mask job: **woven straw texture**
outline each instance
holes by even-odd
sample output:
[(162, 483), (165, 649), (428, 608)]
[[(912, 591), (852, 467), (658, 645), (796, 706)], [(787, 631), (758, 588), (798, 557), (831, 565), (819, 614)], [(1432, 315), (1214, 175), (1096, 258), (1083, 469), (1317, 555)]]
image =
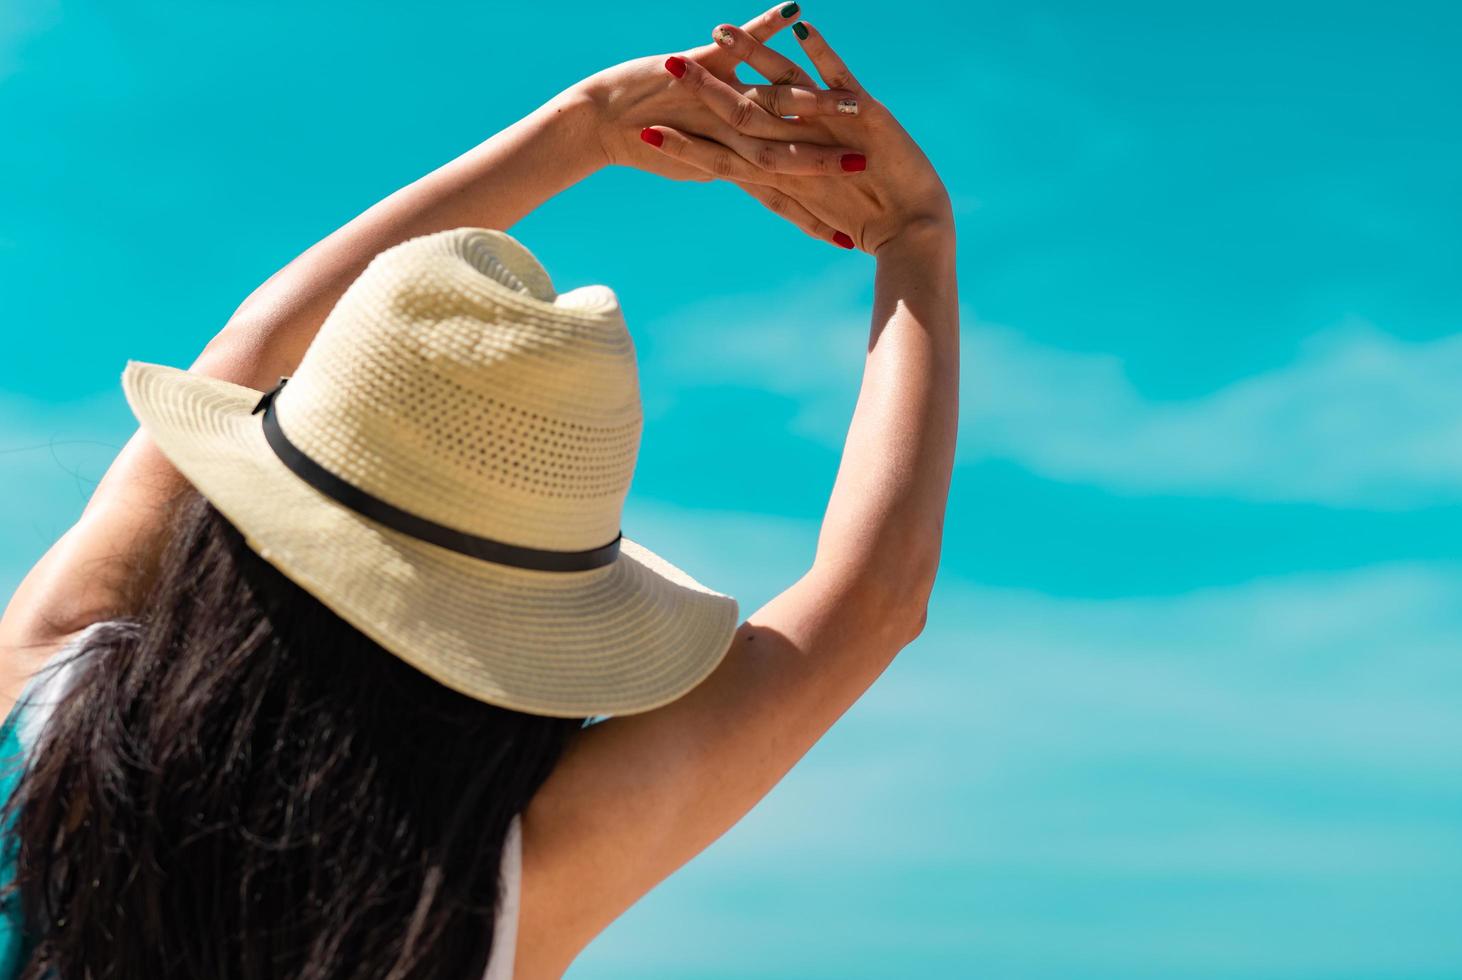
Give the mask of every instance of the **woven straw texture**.
[[(633, 344), (611, 290), (592, 285), (557, 296), (546, 273), (529, 251), (503, 232), (462, 228), (414, 239), (382, 252), (340, 299), (274, 404), (281, 426), (293, 443), (332, 473), (404, 510), (469, 533), (533, 548), (574, 551), (599, 547), (615, 538), (637, 457), (642, 418)], [(129, 361), (122, 379), (128, 403), (160, 450), (243, 533), (250, 547), (355, 627), (439, 682), (480, 700), (527, 712), (565, 717), (635, 713), (673, 701), (707, 676), (724, 655), (739, 618), (735, 599), (709, 589), (627, 536), (614, 563), (585, 572), (537, 572), (470, 558), (386, 528), (319, 493), (284, 466), (265, 441), (254, 389), (160, 365)]]

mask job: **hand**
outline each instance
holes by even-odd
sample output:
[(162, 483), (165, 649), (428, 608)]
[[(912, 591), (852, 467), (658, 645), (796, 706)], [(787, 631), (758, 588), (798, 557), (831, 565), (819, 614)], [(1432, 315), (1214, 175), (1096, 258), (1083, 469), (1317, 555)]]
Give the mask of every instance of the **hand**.
[[(719, 134), (714, 142), (666, 121), (653, 127), (665, 135), (659, 151), (712, 176), (729, 179), (810, 234), (875, 254), (892, 240), (918, 229), (953, 230), (952, 211), (946, 189), (924, 153), (884, 106), (868, 94), (814, 26), (799, 21), (797, 33), (805, 51), (827, 86), (856, 100), (856, 115), (835, 112), (803, 115), (793, 120), (774, 119), (766, 110), (749, 111), (744, 95), (713, 73), (692, 64), (681, 82), (735, 132)], [(839, 162), (854, 171), (849, 180), (790, 173), (775, 156), (764, 152), (757, 138), (771, 122), (791, 128), (790, 140), (833, 146), (855, 144), (863, 155)], [(796, 64), (765, 46), (756, 34), (723, 24), (714, 32), (725, 53), (763, 72), (788, 74)], [(846, 233), (840, 240), (833, 229)]]
[[(606, 163), (631, 166), (678, 180), (710, 180), (720, 176), (657, 151), (641, 138), (641, 131), (651, 123), (664, 123), (711, 140), (723, 137), (743, 141), (748, 139), (681, 84), (670, 64), (714, 78), (722, 89), (754, 106), (767, 120), (787, 123), (780, 128), (753, 127), (766, 140), (807, 137), (779, 116), (795, 114), (805, 117), (840, 114), (839, 102), (856, 98), (851, 91), (821, 89), (805, 72), (783, 59), (792, 68), (769, 84), (745, 85), (736, 78), (737, 55), (720, 44), (710, 43), (671, 57), (649, 56), (621, 63), (587, 78), (569, 90), (594, 106), (594, 129)], [(739, 30), (748, 38), (766, 40), (794, 21), (782, 15), (785, 4), (762, 13)], [(780, 153), (777, 160), (784, 165), (809, 167), (807, 150), (799, 161)]]

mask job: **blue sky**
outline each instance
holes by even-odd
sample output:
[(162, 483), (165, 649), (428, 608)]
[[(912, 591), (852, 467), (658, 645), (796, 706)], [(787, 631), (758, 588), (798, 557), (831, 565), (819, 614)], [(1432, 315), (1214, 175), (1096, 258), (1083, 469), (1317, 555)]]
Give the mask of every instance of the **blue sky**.
[[(1444, 3), (1045, 3), (888, 6), (826, 0), (803, 5), (870, 89), (894, 109), (941, 169), (957, 207), (965, 350), (962, 430), (941, 574), (927, 632), (756, 812), (604, 933), (571, 977), (1462, 978), (1462, 385), (1462, 135), (1455, 123), (1462, 13)], [(94, 4), (11, 0), (0, 11), (0, 323), (0, 593), (65, 529), (132, 425), (117, 384), (127, 357), (185, 365), (254, 284), (374, 200), (484, 138), (575, 79), (628, 56), (677, 50), (757, 11), (705, 5)], [(796, 578), (809, 560), (862, 367), (873, 262), (805, 239), (731, 187), (683, 185), (621, 170), (597, 175), (514, 228), (564, 288), (602, 281), (617, 290), (639, 350), (647, 423), (625, 530), (753, 609)]]

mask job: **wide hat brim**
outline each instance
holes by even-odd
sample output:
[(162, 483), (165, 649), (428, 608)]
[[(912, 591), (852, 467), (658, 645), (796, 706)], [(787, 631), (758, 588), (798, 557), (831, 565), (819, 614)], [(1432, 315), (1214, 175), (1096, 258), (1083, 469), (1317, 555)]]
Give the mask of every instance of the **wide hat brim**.
[(259, 415), (251, 414), (262, 393), (236, 384), (156, 364), (129, 361), (122, 379), (129, 406), (162, 453), (241, 533), (254, 551), (365, 635), (446, 686), (477, 699), (524, 712), (561, 717), (626, 714), (649, 710), (677, 699), (709, 675), (726, 653), (739, 620), (736, 599), (706, 588), (681, 569), (625, 536), (617, 560), (590, 571), (554, 572), (522, 569), (472, 558), (388, 529), (323, 495), (286, 467), (267, 444)]

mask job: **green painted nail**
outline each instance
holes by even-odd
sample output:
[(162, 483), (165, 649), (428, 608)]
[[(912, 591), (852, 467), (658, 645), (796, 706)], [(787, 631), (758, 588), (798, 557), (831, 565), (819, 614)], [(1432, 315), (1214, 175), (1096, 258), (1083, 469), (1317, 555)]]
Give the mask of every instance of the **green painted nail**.
[(809, 32), (805, 24), (801, 22), (798, 22), (793, 25), (793, 31), (800, 40), (805, 40), (808, 38)]
[(794, 16), (798, 13), (799, 8), (798, 3), (788, 3), (782, 6), (779, 11), (780, 15), (784, 18), (790, 18)]

